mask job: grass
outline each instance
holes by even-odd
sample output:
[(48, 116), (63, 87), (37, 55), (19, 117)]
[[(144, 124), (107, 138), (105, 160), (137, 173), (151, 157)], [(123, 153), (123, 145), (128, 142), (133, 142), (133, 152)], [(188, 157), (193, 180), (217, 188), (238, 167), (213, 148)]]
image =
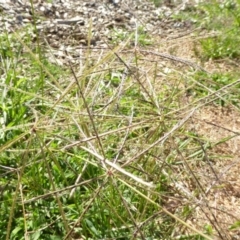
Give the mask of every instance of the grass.
[(199, 41), (203, 50), (201, 53), (202, 58), (209, 59), (234, 58), (239, 58), (239, 53), (238, 46), (240, 41), (239, 36), (239, 26), (240, 22), (239, 1), (214, 1), (210, 2), (205, 2), (201, 3), (198, 7), (193, 7), (190, 12), (187, 11), (174, 16), (178, 19), (190, 20), (198, 25), (213, 33), (208, 36), (208, 35)]
[(188, 92), (189, 96), (190, 95), (205, 97), (212, 93), (220, 90), (229, 85), (234, 84), (236, 84), (234, 88), (228, 91), (222, 96), (217, 96), (220, 98), (214, 102), (222, 106), (227, 106), (230, 104), (232, 104), (239, 108), (239, 104), (238, 99), (236, 94), (238, 94), (239, 90), (239, 85), (238, 81), (239, 75), (237, 72), (231, 72), (231, 74), (227, 73), (216, 73), (210, 74), (202, 73), (198, 73), (194, 75), (194, 78), (190, 77), (189, 81), (192, 82), (193, 87), (189, 87)]
[[(212, 102), (216, 105), (231, 106), (239, 111), (239, 77), (237, 73), (185, 73), (175, 69), (166, 73), (156, 64), (152, 64), (153, 57), (143, 58), (139, 51), (134, 54), (122, 53), (125, 48), (129, 49), (129, 42), (134, 41), (135, 46), (147, 47), (151, 43), (143, 28), (131, 35), (116, 35), (116, 48), (106, 50), (98, 57), (90, 48), (83, 52), (85, 59), (94, 59), (93, 64), (83, 61), (81, 70), (71, 66), (66, 69), (50, 62), (39, 41), (32, 45), (32, 31), (30, 27), (13, 34), (5, 33), (0, 36), (1, 45), (0, 114), (1, 118), (0, 147), (0, 202), (1, 206), (0, 219), (1, 239), (144, 239), (213, 239), (217, 235), (222, 239), (229, 239), (230, 233), (239, 228), (239, 221), (235, 221), (229, 226), (229, 230), (221, 229), (221, 221), (194, 221), (197, 212), (201, 217), (215, 218), (215, 209), (208, 203), (207, 182), (211, 180), (202, 177), (200, 169), (206, 169), (213, 175), (217, 173), (212, 167), (213, 162), (224, 162), (225, 155), (217, 152), (215, 146), (229, 142), (230, 137), (215, 141), (200, 134), (195, 125), (194, 113)], [(204, 59), (213, 58), (218, 53), (217, 59), (238, 56), (220, 53), (219, 44), (210, 56), (206, 54)], [(237, 45), (222, 43), (223, 50), (227, 46), (230, 52), (237, 52)], [(200, 41), (203, 52), (207, 52), (206, 43)], [(117, 46), (119, 40), (122, 44)]]

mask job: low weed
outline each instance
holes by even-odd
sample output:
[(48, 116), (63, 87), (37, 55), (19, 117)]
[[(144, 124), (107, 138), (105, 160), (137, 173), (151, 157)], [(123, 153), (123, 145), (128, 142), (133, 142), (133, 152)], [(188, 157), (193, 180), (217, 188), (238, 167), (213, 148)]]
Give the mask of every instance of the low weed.
[(240, 42), (239, 33), (240, 16), (239, 7), (239, 1), (227, 1), (229, 0), (221, 2), (204, 4), (203, 4), (201, 8), (204, 13), (202, 25), (204, 27), (210, 31), (214, 31), (217, 32), (216, 36), (207, 38), (200, 41), (203, 51), (203, 56), (208, 59), (222, 59), (227, 57), (230, 58), (239, 58), (240, 54), (238, 47)]
[(234, 30), (229, 30), (228, 34), (226, 32), (219, 36), (209, 38), (200, 40), (203, 52), (203, 57), (207, 59), (214, 59), (233, 58), (238, 59), (240, 55), (240, 52), (238, 48), (240, 42), (239, 33), (240, 33), (238, 29)]
[(239, 1), (226, 0), (224, 1), (202, 2), (197, 5), (180, 12), (172, 17), (175, 19), (178, 19), (190, 21), (195, 25), (208, 32), (200, 41), (200, 44), (203, 50), (197, 55), (203, 59), (220, 59), (229, 58), (238, 59), (240, 54), (238, 46), (240, 42), (239, 33), (240, 16), (239, 5)]
[(226, 92), (222, 94), (219, 98), (215, 103), (220, 105), (221, 106), (231, 105), (232, 104), (239, 107), (239, 105), (237, 95), (239, 94), (240, 88), (239, 90), (240, 85), (236, 82), (238, 82), (239, 74), (237, 73), (234, 74), (233, 71), (231, 74), (227, 73), (223, 74), (224, 73), (216, 73), (218, 72), (210, 74), (204, 73), (196, 73), (192, 79), (193, 81), (193, 87), (188, 89), (188, 94), (197, 96), (201, 98), (201, 97), (205, 97), (211, 95), (211, 94), (219, 91), (222, 89), (232, 85), (232, 84), (236, 83), (234, 87), (231, 88), (231, 90), (226, 90)]

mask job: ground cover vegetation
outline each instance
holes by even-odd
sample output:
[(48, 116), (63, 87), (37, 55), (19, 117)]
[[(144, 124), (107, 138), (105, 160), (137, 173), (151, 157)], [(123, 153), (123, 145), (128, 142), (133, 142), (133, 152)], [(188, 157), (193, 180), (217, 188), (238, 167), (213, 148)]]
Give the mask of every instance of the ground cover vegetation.
[[(139, 26), (134, 33), (127, 33), (113, 28), (108, 50), (96, 52), (91, 49), (91, 33), (84, 53), (83, 61), (78, 65), (67, 64), (62, 66), (50, 61), (46, 53), (46, 47), (38, 36), (36, 28), (29, 26), (13, 33), (2, 32), (0, 36), (0, 176), (0, 239), (53, 239), (183, 239), (187, 240), (220, 239), (238, 239), (240, 232), (239, 196), (237, 172), (239, 168), (239, 112), (240, 102), (239, 45), (240, 1), (206, 1), (175, 13), (171, 18), (184, 21), (189, 18), (197, 30), (181, 39), (160, 39), (145, 31), (145, 26)], [(160, 50), (164, 48), (172, 55), (180, 55), (179, 59), (166, 60), (153, 53), (152, 48)], [(189, 59), (189, 52), (203, 69), (197, 69), (186, 62), (177, 61), (182, 57)], [(192, 47), (189, 51), (183, 51), (183, 44)], [(164, 3), (155, 1), (158, 6)], [(227, 179), (228, 173), (232, 178)]]

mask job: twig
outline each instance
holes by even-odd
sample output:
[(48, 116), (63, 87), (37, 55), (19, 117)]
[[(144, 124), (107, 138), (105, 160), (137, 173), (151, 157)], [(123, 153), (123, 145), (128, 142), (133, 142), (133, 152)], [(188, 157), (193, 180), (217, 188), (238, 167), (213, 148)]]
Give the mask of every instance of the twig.
[(161, 53), (145, 50), (140, 50), (142, 49), (138, 50), (142, 53), (151, 54), (158, 56), (162, 58), (164, 58), (174, 61), (179, 62), (192, 67), (195, 69), (202, 71), (207, 72), (206, 70), (197, 64), (188, 60), (174, 56), (175, 55), (171, 55), (167, 53)]

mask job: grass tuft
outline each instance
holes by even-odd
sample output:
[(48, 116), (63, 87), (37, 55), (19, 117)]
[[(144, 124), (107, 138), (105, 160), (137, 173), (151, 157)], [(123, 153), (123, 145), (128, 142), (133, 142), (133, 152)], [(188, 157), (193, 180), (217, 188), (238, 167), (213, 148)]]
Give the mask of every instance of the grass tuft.
[[(211, 203), (212, 192), (218, 189), (228, 189), (229, 185), (220, 179), (222, 172), (214, 167), (220, 164), (225, 165), (234, 153), (222, 153), (221, 147), (236, 141), (238, 133), (215, 122), (208, 124), (228, 131), (219, 138), (211, 139), (212, 132), (200, 127), (207, 122), (210, 114), (206, 109), (213, 106), (215, 110), (220, 105), (239, 113), (239, 73), (199, 72), (181, 68), (171, 63), (165, 68), (153, 53), (146, 56), (136, 50), (155, 44), (142, 27), (137, 28), (136, 32), (131, 34), (115, 31), (111, 47), (97, 53), (90, 47), (91, 33), (90, 29), (88, 45), (83, 51), (80, 61), (81, 69), (75, 66), (61, 67), (49, 59), (48, 50), (29, 27), (20, 32), (0, 34), (1, 69), (0, 90), (0, 207), (0, 230), (2, 239), (175, 239), (230, 239), (233, 231), (239, 228), (239, 223), (235, 218), (233, 222), (219, 220), (215, 214), (225, 212)], [(221, 40), (215, 48), (209, 39), (201, 40), (202, 51), (212, 50), (206, 58), (218, 59), (227, 57), (236, 58), (238, 54), (236, 45), (224, 42), (221, 34)], [(233, 16), (234, 25), (238, 23), (232, 11), (236, 11), (235, 4), (226, 4), (218, 8), (215, 3), (216, 11)], [(211, 10), (204, 5), (204, 14)], [(229, 33), (225, 39), (235, 37)], [(206, 114), (201, 118), (201, 110)], [(231, 34), (236, 34), (236, 28)]]

